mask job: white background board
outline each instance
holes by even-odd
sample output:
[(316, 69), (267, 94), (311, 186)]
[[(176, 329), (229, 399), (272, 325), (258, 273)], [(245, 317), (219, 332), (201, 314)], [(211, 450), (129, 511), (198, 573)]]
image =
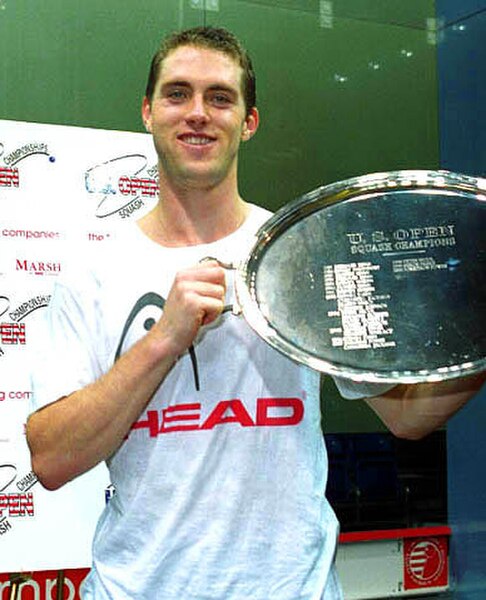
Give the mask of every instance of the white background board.
[(96, 245), (100, 252), (110, 251), (110, 237), (115, 229), (141, 216), (155, 204), (157, 195), (156, 157), (150, 135), (0, 120), (0, 572), (13, 572), (68, 568), (89, 567), (91, 559), (90, 546), (95, 524), (105, 503), (105, 490), (109, 483), (106, 468), (102, 465), (55, 492), (47, 492), (33, 477), (24, 429), (31, 395), (30, 361), (35, 360), (34, 343), (43, 335), (43, 315), (49, 302), (52, 284), (64, 271), (68, 248)]

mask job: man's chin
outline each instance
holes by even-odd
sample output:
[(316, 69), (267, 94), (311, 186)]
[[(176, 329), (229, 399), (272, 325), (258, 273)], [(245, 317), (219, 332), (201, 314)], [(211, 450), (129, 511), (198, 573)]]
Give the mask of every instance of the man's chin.
[(198, 187), (202, 189), (207, 189), (214, 188), (229, 176), (229, 171), (213, 168), (208, 165), (202, 165), (197, 165), (180, 169), (177, 174), (174, 173), (175, 177), (168, 178), (186, 185), (184, 187)]

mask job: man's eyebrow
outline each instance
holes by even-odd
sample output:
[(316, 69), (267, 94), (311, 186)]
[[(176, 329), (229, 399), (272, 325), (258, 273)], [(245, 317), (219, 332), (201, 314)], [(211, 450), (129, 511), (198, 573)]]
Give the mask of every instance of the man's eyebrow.
[(233, 87), (226, 84), (220, 83), (215, 83), (209, 86), (208, 85), (208, 89), (212, 91), (222, 91), (227, 92), (231, 94), (236, 95), (238, 94), (238, 90)]
[(190, 87), (190, 86), (189, 82), (182, 80), (172, 80), (166, 82), (161, 85), (162, 89), (164, 89), (170, 87)]
[[(209, 85), (207, 89), (211, 91), (224, 91), (236, 95), (238, 94), (238, 90), (231, 86), (224, 83), (215, 82), (215, 83)], [(173, 87), (191, 87), (191, 83), (185, 80), (171, 80), (163, 83), (161, 87), (163, 91), (164, 90)]]

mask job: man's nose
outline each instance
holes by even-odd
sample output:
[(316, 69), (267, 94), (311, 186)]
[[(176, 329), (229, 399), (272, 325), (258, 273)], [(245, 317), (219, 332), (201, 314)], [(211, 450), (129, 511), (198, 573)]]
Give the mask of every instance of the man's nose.
[(195, 94), (192, 98), (190, 103), (188, 112), (186, 118), (189, 123), (198, 124), (204, 124), (208, 121), (209, 117), (206, 103), (204, 97), (200, 95)]

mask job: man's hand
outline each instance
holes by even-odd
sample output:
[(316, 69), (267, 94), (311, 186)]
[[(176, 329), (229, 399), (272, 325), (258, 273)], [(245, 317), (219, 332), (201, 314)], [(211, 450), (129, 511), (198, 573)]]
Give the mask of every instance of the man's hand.
[(225, 271), (216, 260), (208, 260), (203, 263), (181, 271), (177, 274), (164, 307), (163, 315), (153, 329), (154, 335), (160, 335), (169, 341), (174, 353), (179, 356), (185, 352), (192, 344), (202, 326), (214, 322), (224, 309), (226, 287), (225, 280)]

